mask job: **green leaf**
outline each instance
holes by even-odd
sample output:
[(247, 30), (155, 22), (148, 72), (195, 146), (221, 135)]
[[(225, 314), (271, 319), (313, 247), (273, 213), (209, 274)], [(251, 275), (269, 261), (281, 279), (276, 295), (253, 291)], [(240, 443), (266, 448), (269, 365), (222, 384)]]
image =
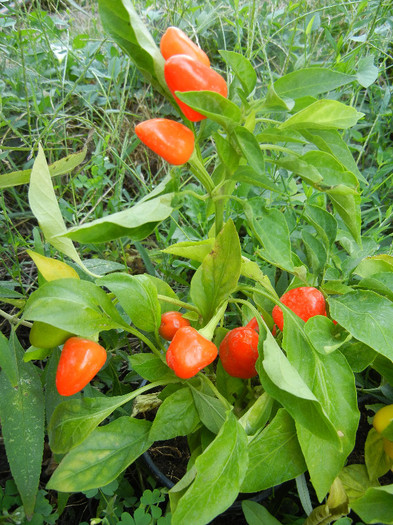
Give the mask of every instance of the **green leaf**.
[[(157, 294), (165, 296), (174, 299), (178, 299), (177, 295), (172, 289), (169, 284), (161, 279), (156, 277), (152, 275), (145, 275), (151, 282), (155, 287), (157, 291)], [(168, 311), (178, 310), (180, 308), (175, 305), (159, 299), (159, 303), (161, 308), (161, 314), (162, 314)]]
[(30, 183), (28, 194), (29, 204), (32, 211), (47, 241), (55, 248), (69, 257), (86, 270), (71, 240), (61, 237), (66, 231), (66, 226), (63, 219), (52, 184), (51, 176), (42, 147), (39, 145), (38, 153), (31, 172)]
[[(370, 277), (362, 279), (358, 284), (359, 288), (371, 290), (376, 292), (381, 295), (385, 296), (393, 302), (393, 272), (383, 272), (374, 274)], [(356, 269), (354, 273), (357, 273)]]
[(354, 273), (364, 278), (367, 278), (384, 272), (391, 273), (393, 272), (393, 257), (389, 255), (385, 254), (380, 254), (375, 256), (367, 257), (362, 260), (354, 270)]
[(192, 91), (188, 92), (175, 92), (176, 96), (192, 108), (208, 118), (216, 122), (225, 128), (231, 129), (240, 123), (242, 116), (240, 108), (235, 104), (220, 94), (212, 91)]
[(277, 128), (267, 128), (257, 135), (256, 137), (259, 143), (296, 143), (305, 144), (306, 142), (301, 133), (294, 130), (284, 130)]
[(239, 163), (240, 156), (239, 155), (232, 145), (230, 141), (222, 136), (218, 132), (214, 132), (213, 136), (216, 146), (217, 154), (227, 170), (231, 173), (234, 171)]
[(183, 525), (187, 523), (194, 525), (204, 525), (226, 509), (234, 502), (237, 496), (247, 468), (247, 437), (242, 427), (231, 412), (228, 412), (226, 421), (217, 436), (202, 454), (198, 456), (195, 462), (197, 473), (194, 481), (181, 498), (172, 516), (172, 525)]
[(346, 129), (354, 126), (357, 122), (365, 114), (357, 112), (355, 108), (346, 105), (338, 101), (325, 99), (316, 101), (292, 116), (280, 125), (280, 129)]
[(345, 490), (349, 498), (350, 502), (364, 495), (364, 494), (368, 488), (379, 484), (374, 480), (370, 480), (367, 472), (365, 464), (352, 464), (343, 468), (339, 475), (339, 479), (341, 480)]
[(52, 451), (59, 454), (64, 454), (81, 443), (97, 426), (117, 408), (121, 406), (131, 398), (128, 394), (124, 396), (117, 396), (109, 398), (103, 397), (94, 398), (72, 399), (60, 403), (55, 409), (51, 418), (48, 429), (49, 441)]
[(350, 293), (337, 297), (328, 297), (331, 316), (355, 338), (364, 343), (393, 362), (393, 303), (388, 299), (368, 290), (357, 290)]
[(248, 164), (254, 171), (262, 176), (266, 177), (265, 173), (264, 162), (264, 156), (258, 142), (253, 133), (249, 131), (244, 127), (238, 126), (235, 130), (236, 139), (243, 154), (247, 160)]
[(253, 404), (242, 416), (239, 420), (246, 432), (250, 436), (256, 434), (259, 430), (263, 428), (268, 421), (270, 417), (272, 410), (274, 401), (272, 397), (267, 394), (269, 393), (265, 392), (259, 396)]
[(271, 515), (265, 507), (252, 500), (246, 500), (242, 502), (242, 508), (246, 521), (248, 525), (282, 525), (279, 521)]
[(321, 239), (324, 243), (326, 250), (329, 250), (336, 239), (337, 231), (337, 222), (333, 215), (328, 212), (324, 209), (313, 205), (307, 204), (305, 208), (304, 218), (313, 226)]
[(123, 327), (125, 323), (106, 293), (94, 283), (75, 279), (61, 279), (47, 282), (30, 295), (24, 311), (24, 318), (36, 321), (41, 321), (83, 337), (92, 338), (96, 337), (100, 331)]
[(104, 29), (110, 34), (115, 41), (130, 58), (145, 77), (154, 87), (168, 98), (172, 98), (166, 84), (164, 74), (164, 60), (152, 36), (138, 15), (131, 0), (99, 0), (99, 12)]
[(349, 75), (336, 71), (331, 70), (324, 68), (316, 67), (314, 68), (307, 68), (294, 71), (281, 77), (275, 81), (274, 86), (275, 90), (280, 96), (287, 97), (294, 99), (301, 98), (307, 96), (314, 96), (331, 91), (353, 82), (357, 78), (353, 75)]
[(257, 492), (280, 484), (286, 481), (293, 479), (307, 470), (301, 449), (297, 438), (295, 425), (292, 419), (284, 409), (279, 409), (276, 415), (269, 425), (250, 442), (248, 447), (249, 463), (248, 469), (241, 487), (241, 492)]
[(340, 216), (351, 234), (360, 247), (361, 245), (361, 210), (360, 208), (361, 198), (357, 191), (353, 190), (347, 186), (343, 185), (340, 185), (326, 191), (336, 211)]
[(200, 421), (198, 413), (196, 409), (192, 393), (187, 386), (178, 390), (166, 398), (159, 408), (152, 425), (149, 437), (152, 442), (171, 439), (177, 436), (185, 436), (192, 433)]
[(340, 351), (344, 356), (348, 362), (351, 368), (355, 372), (361, 372), (373, 363), (378, 355), (375, 351), (368, 346), (356, 340), (353, 340), (346, 343), (341, 347), (340, 346)]
[(295, 419), (299, 442), (309, 471), (312, 483), (316, 491), (319, 501), (325, 496), (333, 482), (344, 465), (349, 454), (354, 448), (359, 419), (359, 414), (354, 375), (348, 363), (340, 352), (323, 355), (316, 352), (308, 340), (303, 330), (304, 322), (287, 310), (284, 314), (284, 332), (283, 347), (287, 353), (288, 359), (318, 400), (325, 416), (335, 430), (333, 434), (324, 435), (314, 430), (311, 424), (305, 426), (297, 416)]
[(270, 85), (268, 89), (266, 99), (259, 105), (257, 109), (258, 111), (262, 110), (279, 111), (291, 111), (295, 104), (294, 100), (292, 98), (284, 97), (280, 96), (276, 91), (274, 85)]
[(0, 371), (0, 418), (5, 448), (12, 475), (22, 499), (25, 512), (27, 517), (31, 517), (34, 511), (36, 498), (41, 471), (44, 445), (44, 399), (41, 381), (36, 367), (31, 363), (23, 363), (23, 351), (14, 333), (12, 332), (9, 343), (16, 369), (12, 372), (16, 374), (17, 384), (13, 387), (4, 371)]
[[(62, 175), (68, 173), (83, 162), (86, 156), (87, 149), (84, 149), (79, 152), (71, 154), (59, 160), (48, 166), (50, 175), (52, 177)], [(8, 174), (0, 175), (0, 189), (3, 189), (17, 186), (29, 183), (32, 170), (28, 168), (27, 170), (17, 171)]]
[(236, 287), (240, 276), (241, 262), (241, 254), (239, 238), (235, 227), (231, 219), (224, 226), (220, 233), (217, 235), (213, 249), (204, 259), (201, 265), (195, 273), (191, 281), (190, 290), (190, 295), (193, 302), (199, 309), (203, 317), (205, 324), (209, 321), (214, 314), (217, 308), (226, 300)]
[(152, 443), (149, 438), (149, 433), (151, 425), (149, 421), (125, 417), (121, 417), (106, 425), (95, 429), (85, 441), (71, 451), (64, 457), (47, 484), (47, 488), (63, 492), (79, 492), (101, 487), (111, 482), (144, 452), (150, 447)]
[(234, 181), (241, 182), (264, 188), (276, 192), (281, 192), (280, 188), (273, 182), (264, 174), (260, 170), (256, 171), (252, 168), (248, 166), (241, 166), (232, 174), (232, 178)]
[(332, 154), (322, 151), (310, 151), (299, 158), (303, 161), (317, 169), (319, 174), (324, 178), (318, 185), (325, 186), (337, 186), (342, 184), (354, 188), (358, 188), (358, 181), (356, 176), (352, 173), (346, 170), (346, 169)]
[(194, 399), (195, 406), (198, 412), (200, 420), (209, 430), (215, 434), (217, 434), (220, 430), (225, 421), (225, 408), (222, 402), (217, 398), (207, 394), (198, 389), (191, 387), (191, 391)]
[(249, 60), (242, 55), (238, 53), (231, 51), (220, 50), (219, 52), (220, 54), (233, 71), (241, 83), (247, 97), (253, 90), (256, 84), (257, 75)]
[(264, 356), (259, 358), (256, 365), (261, 381), (262, 385), (266, 391), (284, 407), (295, 420), (322, 438), (338, 440), (337, 434), (332, 424), (329, 420), (320, 403), (312, 391), (305, 382), (297, 370), (289, 361), (271, 334), (267, 332), (267, 336), (263, 344), (263, 351), (259, 354)]
[(294, 270), (289, 232), (288, 226), (285, 218), (282, 212), (275, 208), (268, 209), (261, 206), (258, 219), (254, 215), (252, 208), (246, 202), (245, 207), (245, 212), (248, 222), (254, 233), (257, 240), (263, 245), (263, 250), (258, 251), (258, 254), (267, 261), (281, 268), (290, 272)]
[(104, 286), (114, 293), (120, 304), (135, 326), (139, 329), (148, 332), (153, 332), (158, 330), (161, 322), (161, 310), (157, 295), (157, 289), (147, 275), (132, 275), (124, 273), (114, 273), (97, 280), (97, 284)]
[(350, 150), (347, 144), (337, 130), (315, 130), (311, 133), (306, 130), (302, 130), (302, 135), (309, 141), (317, 146), (320, 150), (331, 154), (345, 167), (347, 171), (354, 173), (358, 179), (367, 184), (367, 181), (359, 170)]
[(18, 375), (18, 365), (17, 358), (14, 346), (0, 331), (0, 367), (2, 370), (2, 374), (6, 376), (12, 387), (16, 388), (18, 384), (19, 379)]
[(346, 342), (352, 337), (344, 332), (339, 331), (331, 320), (326, 317), (318, 315), (311, 318), (307, 321), (304, 327), (305, 333), (314, 347), (320, 354), (327, 355), (341, 347)]
[(362, 520), (371, 524), (382, 523), (385, 525), (389, 525), (393, 524), (393, 485), (385, 485), (387, 486), (369, 488), (364, 495), (351, 503), (351, 507)]
[(359, 83), (362, 87), (367, 88), (377, 80), (379, 71), (377, 67), (374, 64), (374, 56), (367, 56), (359, 59), (358, 69), (356, 73), (356, 77)]
[(301, 233), (306, 252), (309, 267), (310, 267), (314, 275), (318, 275), (324, 268), (327, 262), (327, 253), (325, 248), (323, 244), (314, 236), (305, 229)]
[(375, 481), (390, 471), (391, 465), (391, 461), (385, 453), (383, 442), (383, 436), (376, 431), (373, 427), (371, 427), (366, 438), (365, 449), (365, 462), (369, 478), (371, 481)]
[(98, 243), (107, 242), (122, 237), (126, 236), (135, 241), (141, 241), (150, 235), (158, 224), (170, 216), (173, 210), (172, 204), (173, 194), (166, 194), (147, 201), (140, 201), (132, 207), (126, 210), (112, 214), (82, 225), (71, 228), (63, 233), (59, 234), (59, 238), (69, 238), (81, 243)]
[(294, 173), (294, 174), (298, 175), (307, 183), (315, 186), (321, 182), (322, 182), (323, 178), (316, 167), (311, 165), (307, 162), (303, 160), (299, 157), (291, 156), (288, 156), (273, 160), (276, 165)]
[(175, 377), (174, 372), (158, 357), (152, 354), (142, 353), (137, 353), (129, 357), (132, 367), (140, 376), (149, 381), (153, 381), (165, 379), (167, 377)]
[(207, 255), (212, 251), (215, 242), (215, 238), (210, 238), (200, 241), (183, 241), (170, 246), (162, 250), (163, 253), (167, 253), (197, 261), (202, 262)]

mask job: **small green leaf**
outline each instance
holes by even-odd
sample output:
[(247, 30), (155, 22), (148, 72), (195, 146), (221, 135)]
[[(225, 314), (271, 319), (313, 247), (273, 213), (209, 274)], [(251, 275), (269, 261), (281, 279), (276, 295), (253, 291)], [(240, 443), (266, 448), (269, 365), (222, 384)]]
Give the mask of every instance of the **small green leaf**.
[(96, 429), (78, 446), (69, 452), (62, 460), (49, 481), (47, 488), (63, 492), (80, 492), (104, 486), (111, 482), (143, 453), (150, 447), (152, 443), (149, 438), (149, 433), (151, 425), (149, 421), (125, 417), (121, 417), (108, 424)]
[(240, 81), (244, 90), (246, 95), (249, 95), (253, 90), (256, 84), (257, 75), (249, 60), (242, 55), (238, 53), (232, 51), (228, 51), (220, 50), (219, 52), (225, 61), (231, 68), (234, 72), (236, 76)]
[(338, 331), (332, 321), (326, 317), (318, 315), (313, 317), (308, 320), (304, 327), (305, 333), (316, 350), (322, 354), (329, 354), (339, 348), (352, 337), (346, 333)]
[(183, 241), (170, 246), (162, 250), (164, 254), (165, 253), (171, 254), (200, 262), (202, 262), (206, 256), (210, 253), (213, 248), (215, 242), (215, 238), (209, 238), (201, 241)]
[(191, 391), (194, 399), (195, 407), (196, 407), (201, 421), (209, 430), (215, 434), (218, 433), (225, 421), (225, 408), (222, 401), (191, 386)]
[(279, 521), (271, 515), (265, 507), (254, 501), (250, 500), (242, 501), (242, 509), (246, 520), (248, 525), (282, 525)]
[(162, 379), (166, 377), (175, 377), (174, 372), (164, 363), (162, 359), (152, 354), (146, 353), (138, 353), (129, 357), (132, 367), (140, 376), (149, 381), (154, 381)]
[(367, 88), (377, 80), (379, 71), (377, 67), (374, 64), (374, 60), (373, 56), (367, 56), (359, 59), (358, 69), (356, 73), (356, 77), (359, 83), (362, 87)]
[(226, 128), (231, 129), (240, 123), (242, 117), (240, 108), (232, 102), (218, 93), (210, 91), (191, 91), (189, 92), (175, 92), (176, 96), (192, 108), (202, 114)]
[(365, 114), (357, 112), (355, 108), (346, 105), (338, 101), (325, 99), (317, 101), (296, 113), (280, 125), (280, 129), (346, 129), (355, 125), (360, 118)]
[(393, 484), (380, 487), (373, 487), (368, 489), (364, 495), (351, 503), (351, 507), (362, 520), (371, 524), (382, 523), (385, 525), (393, 525)]
[(380, 434), (372, 427), (368, 433), (365, 445), (365, 462), (369, 478), (371, 481), (375, 481), (390, 471), (391, 465), (391, 461), (385, 453), (383, 442), (384, 437)]

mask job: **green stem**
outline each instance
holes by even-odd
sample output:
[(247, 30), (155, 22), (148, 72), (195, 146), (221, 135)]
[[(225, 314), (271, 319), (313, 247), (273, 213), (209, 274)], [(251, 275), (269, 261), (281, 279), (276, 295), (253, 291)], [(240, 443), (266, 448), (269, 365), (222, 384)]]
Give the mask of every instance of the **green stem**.
[(33, 324), (27, 321), (20, 320), (17, 316), (8, 314), (0, 308), (0, 315), (4, 318), (10, 322), (10, 324), (17, 325), (22, 325), (26, 327), (31, 328)]
[(188, 161), (192, 172), (210, 195), (215, 187), (213, 182), (209, 174), (206, 170), (198, 156), (195, 152)]
[(199, 309), (195, 306), (184, 302), (178, 299), (158, 294), (157, 297), (159, 301), (163, 301), (186, 309), (197, 313), (200, 314)]

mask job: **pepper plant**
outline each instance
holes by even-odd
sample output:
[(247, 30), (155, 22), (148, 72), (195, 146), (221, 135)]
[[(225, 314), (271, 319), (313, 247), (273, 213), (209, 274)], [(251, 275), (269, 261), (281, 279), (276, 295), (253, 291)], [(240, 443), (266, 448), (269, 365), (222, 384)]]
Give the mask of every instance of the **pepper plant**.
[[(392, 436), (390, 426), (380, 434), (372, 429), (365, 449), (365, 464), (346, 465), (354, 445), (359, 422), (357, 379), (363, 371), (375, 370), (387, 383), (393, 378), (393, 258), (361, 236), (361, 185), (366, 183), (345, 140), (345, 132), (365, 116), (336, 91), (357, 81), (356, 75), (318, 67), (297, 70), (261, 86), (257, 71), (243, 55), (228, 50), (220, 52), (228, 77), (216, 71), (199, 48), (175, 27), (167, 31), (160, 49), (129, 0), (98, 0), (104, 29), (133, 61), (143, 76), (173, 107), (171, 115), (138, 122), (134, 131), (145, 145), (168, 162), (168, 174), (155, 189), (132, 207), (67, 229), (50, 179), (83, 162), (85, 151), (48, 168), (41, 146), (30, 174), (29, 203), (47, 242), (71, 263), (29, 252), (40, 273), (40, 282), (23, 307), (23, 323), (32, 323), (31, 347), (24, 355), (14, 332), (9, 342), (2, 338), (0, 391), (7, 402), (1, 408), (2, 427), (10, 463), (28, 515), (32, 512), (39, 474), (46, 414), (50, 448), (59, 462), (46, 488), (68, 493), (91, 490), (109, 484), (156, 442), (187, 435), (191, 456), (186, 474), (169, 492), (173, 525), (207, 523), (231, 506), (240, 493), (256, 493), (294, 479), (304, 488), (307, 476), (321, 506), (311, 513), (306, 523), (328, 523), (354, 510), (365, 523), (393, 523), (393, 485), (380, 486), (379, 480), (393, 465), (384, 448), (384, 439)], [(188, 258), (196, 269), (181, 296), (165, 279), (148, 274), (134, 275), (108, 268), (98, 273), (90, 261), (82, 260), (74, 243), (104, 243), (124, 236), (137, 243), (151, 235), (191, 195), (205, 204), (212, 226), (207, 239), (175, 243), (163, 250), (171, 258)], [(31, 423), (31, 445), (23, 458), (32, 457), (27, 479), (19, 457), (21, 445), (12, 438), (20, 421), (10, 411), (17, 402), (37, 408), (26, 416)], [(140, 341), (140, 350), (129, 355), (108, 346), (106, 359), (103, 353), (107, 334), (126, 334)], [(134, 390), (126, 379), (120, 382), (113, 364), (119, 355), (145, 382)], [(155, 392), (154, 404), (158, 409), (153, 421), (139, 417), (138, 407), (147, 392)], [(103, 365), (97, 377), (111, 377), (102, 390), (87, 384)], [(44, 389), (31, 359), (42, 359), (45, 364)], [(190, 172), (201, 190), (197, 193), (182, 183)], [(25, 183), (25, 174), (14, 175), (14, 184)], [(93, 368), (81, 364), (87, 352)], [(56, 376), (61, 392), (55, 391)]]

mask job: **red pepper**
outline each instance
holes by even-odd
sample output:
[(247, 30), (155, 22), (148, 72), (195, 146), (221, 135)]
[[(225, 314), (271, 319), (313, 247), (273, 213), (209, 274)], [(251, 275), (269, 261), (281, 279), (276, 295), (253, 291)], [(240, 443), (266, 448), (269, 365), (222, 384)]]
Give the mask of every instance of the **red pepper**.
[(81, 337), (71, 337), (65, 343), (62, 350), (56, 374), (56, 386), (60, 395), (66, 396), (70, 396), (80, 391), (86, 386), (102, 367), (106, 361), (107, 355), (106, 351), (102, 346), (95, 342)]
[(182, 379), (187, 379), (193, 377), (203, 368), (213, 362), (217, 356), (218, 352), (216, 345), (201, 335), (197, 330), (190, 326), (186, 326), (177, 330), (171, 343), (167, 351), (166, 360), (169, 367), (174, 370), (175, 374)]
[(227, 96), (227, 85), (225, 79), (212, 69), (198, 61), (186, 55), (174, 55), (165, 62), (164, 72), (165, 79), (170, 90), (174, 96), (184, 115), (191, 121), (196, 122), (206, 118), (206, 117), (191, 108), (176, 97), (175, 92), (200, 91), (211, 91), (216, 92), (225, 97)]
[[(323, 294), (317, 289), (313, 287), (300, 287), (287, 291), (279, 300), (303, 320), (306, 321), (312, 317), (318, 315), (326, 316), (326, 304)], [(282, 310), (277, 304), (273, 309), (272, 314), (274, 321), (278, 327), (282, 332), (284, 323)]]
[(161, 317), (161, 324), (159, 328), (159, 334), (165, 339), (169, 341), (172, 340), (177, 330), (185, 326), (190, 326), (190, 322), (182, 316), (181, 312), (175, 311), (170, 311), (164, 313)]
[(135, 133), (143, 143), (169, 163), (175, 165), (181, 165), (187, 162), (193, 153), (194, 147), (194, 135), (192, 131), (181, 123), (167, 119), (160, 118), (156, 118), (139, 123), (135, 128)]
[(160, 45), (161, 53), (165, 60), (169, 59), (172, 56), (182, 54), (187, 55), (202, 63), (208, 67), (210, 67), (210, 61), (206, 53), (189, 38), (183, 31), (176, 27), (169, 27), (161, 38)]
[(257, 331), (247, 326), (245, 327), (238, 327), (227, 333), (220, 345), (219, 352), (220, 359), (223, 366), (227, 373), (231, 376), (246, 379), (251, 378), (257, 375), (255, 364), (258, 357), (258, 341), (259, 337)]

